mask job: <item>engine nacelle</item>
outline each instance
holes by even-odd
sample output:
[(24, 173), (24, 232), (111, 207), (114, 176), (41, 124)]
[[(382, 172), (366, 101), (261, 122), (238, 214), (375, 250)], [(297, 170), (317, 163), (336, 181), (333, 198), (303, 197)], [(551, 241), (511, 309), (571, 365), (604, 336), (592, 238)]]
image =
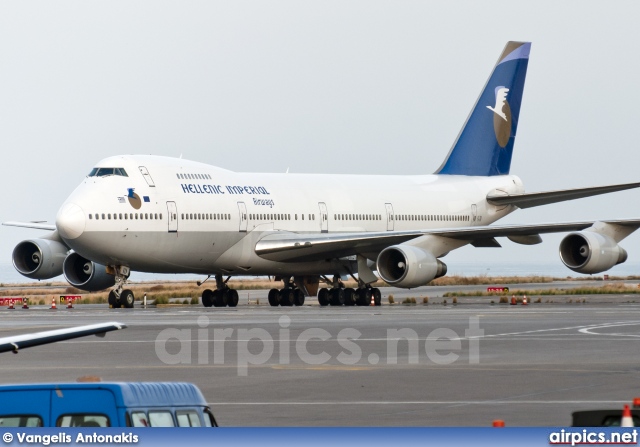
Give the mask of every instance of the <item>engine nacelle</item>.
[(13, 264), (16, 270), (21, 274), (29, 278), (41, 280), (48, 279), (61, 275), (63, 271), (63, 263), (69, 249), (63, 244), (54, 240), (42, 239), (33, 239), (20, 242), (14, 249), (12, 255)]
[(71, 285), (79, 289), (87, 291), (100, 291), (115, 285), (115, 276), (111, 275), (106, 272), (106, 267), (86, 259), (74, 252), (68, 255), (64, 261), (63, 268), (63, 272), (66, 279)]
[(381, 278), (389, 284), (397, 287), (406, 288), (412, 288), (425, 285), (434, 279), (445, 275), (447, 271), (447, 265), (437, 259), (429, 252), (417, 247), (408, 245), (396, 245), (384, 249), (379, 255), (377, 261), (377, 270)]
[(559, 249), (562, 262), (570, 269), (579, 273), (588, 274), (599, 273), (605, 271), (618, 264), (625, 262), (627, 259), (627, 252), (622, 248), (610, 237), (596, 232), (588, 231), (580, 232), (570, 233), (561, 241)]

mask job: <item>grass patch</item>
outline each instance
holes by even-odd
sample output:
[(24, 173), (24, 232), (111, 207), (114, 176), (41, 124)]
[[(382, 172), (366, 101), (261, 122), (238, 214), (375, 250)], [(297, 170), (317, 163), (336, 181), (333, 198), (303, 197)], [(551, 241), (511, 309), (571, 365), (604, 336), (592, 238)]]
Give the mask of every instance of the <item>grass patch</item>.
[[(602, 286), (594, 287), (558, 288), (548, 289), (526, 290), (511, 289), (508, 293), (516, 295), (525, 295), (523, 294), (548, 296), (559, 295), (587, 295), (610, 294), (640, 294), (640, 288), (636, 287), (628, 286), (622, 283), (604, 283)], [(495, 296), (495, 293), (483, 291), (473, 291), (469, 292), (448, 292), (442, 295), (446, 297), (461, 296)]]

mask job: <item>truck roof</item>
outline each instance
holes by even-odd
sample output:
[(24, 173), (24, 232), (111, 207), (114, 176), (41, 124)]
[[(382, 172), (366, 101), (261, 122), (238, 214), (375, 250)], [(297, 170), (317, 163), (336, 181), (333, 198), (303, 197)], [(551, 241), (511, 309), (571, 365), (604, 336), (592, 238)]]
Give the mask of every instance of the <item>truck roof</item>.
[(191, 383), (173, 382), (88, 382), (84, 383), (50, 383), (26, 384), (0, 385), (0, 393), (4, 391), (49, 390), (60, 390), (63, 394), (65, 390), (109, 390), (114, 394), (117, 406), (121, 407), (168, 406), (189, 406), (198, 405), (207, 406), (207, 403), (199, 389)]

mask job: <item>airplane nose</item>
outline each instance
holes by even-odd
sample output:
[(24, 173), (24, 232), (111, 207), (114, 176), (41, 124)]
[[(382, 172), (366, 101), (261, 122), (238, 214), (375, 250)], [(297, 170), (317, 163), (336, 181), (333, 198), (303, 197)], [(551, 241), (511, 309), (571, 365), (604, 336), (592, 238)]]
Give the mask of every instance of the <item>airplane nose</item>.
[(64, 239), (76, 239), (85, 231), (86, 219), (84, 212), (81, 207), (73, 203), (67, 203), (60, 209), (56, 218), (56, 226), (59, 233)]

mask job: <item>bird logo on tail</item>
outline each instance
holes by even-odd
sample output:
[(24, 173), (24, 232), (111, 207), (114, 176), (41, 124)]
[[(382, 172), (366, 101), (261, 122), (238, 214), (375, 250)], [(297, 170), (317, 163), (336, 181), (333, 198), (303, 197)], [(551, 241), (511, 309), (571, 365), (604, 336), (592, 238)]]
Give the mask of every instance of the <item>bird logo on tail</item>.
[(495, 106), (485, 106), (494, 113), (494, 130), (498, 144), (503, 148), (507, 146), (511, 133), (511, 112), (509, 104), (507, 100), (507, 95), (510, 89), (503, 86), (498, 86), (495, 90)]

